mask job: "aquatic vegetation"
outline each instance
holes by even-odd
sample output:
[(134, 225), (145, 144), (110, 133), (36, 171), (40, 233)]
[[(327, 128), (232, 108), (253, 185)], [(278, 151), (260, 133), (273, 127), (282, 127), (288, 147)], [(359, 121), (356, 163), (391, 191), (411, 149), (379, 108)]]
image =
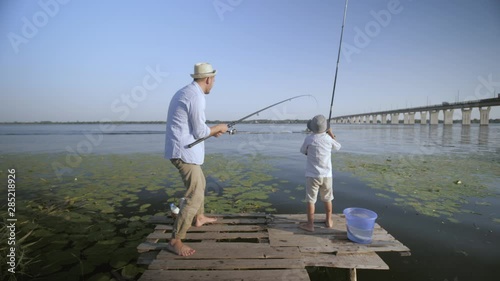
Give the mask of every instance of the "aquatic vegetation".
[(474, 212), (463, 207), (469, 203), (476, 203), (476, 205), (489, 206), (487, 202), (481, 202), (477, 199), (500, 195), (499, 190), (492, 189), (500, 176), (498, 169), (492, 169), (492, 159), (475, 157), (420, 155), (416, 156), (406, 155), (366, 155), (338, 153), (333, 162), (334, 170), (349, 172), (365, 181), (372, 188), (386, 191), (375, 195), (388, 199), (393, 198), (396, 205), (413, 207), (417, 213), (435, 217), (443, 217), (452, 222), (458, 222), (456, 215), (460, 213), (472, 213)]
[[(177, 203), (178, 199), (184, 196), (185, 188), (175, 167), (160, 155), (140, 154), (118, 155), (87, 155), (78, 166), (65, 171), (64, 176), (59, 179), (53, 169), (53, 162), (65, 162), (65, 154), (19, 154), (15, 155), (2, 155), (0, 166), (0, 176), (4, 176), (8, 168), (16, 168), (18, 179), (16, 193), (16, 214), (19, 230), (18, 238), (23, 237), (23, 260), (20, 267), (26, 275), (16, 275), (17, 280), (29, 280), (36, 278), (55, 280), (111, 280), (118, 277), (127, 280), (133, 280), (145, 269), (136, 265), (138, 254), (136, 248), (153, 229), (147, 221), (151, 215), (166, 215), (170, 203)], [(270, 194), (276, 191), (276, 179), (268, 173), (273, 169), (262, 156), (248, 157), (241, 159), (215, 154), (207, 156), (203, 167), (207, 180), (205, 212), (210, 213), (269, 212), (275, 211), (268, 199)], [(1, 206), (2, 213), (7, 210), (6, 206)]]

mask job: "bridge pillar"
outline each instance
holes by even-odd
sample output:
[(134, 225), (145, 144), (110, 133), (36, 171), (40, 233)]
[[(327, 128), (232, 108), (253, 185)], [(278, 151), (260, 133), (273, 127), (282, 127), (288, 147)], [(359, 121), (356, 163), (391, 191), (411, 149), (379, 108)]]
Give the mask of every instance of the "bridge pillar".
[(479, 109), (480, 113), (480, 125), (482, 125), (487, 126), (489, 123), (489, 114), (491, 107), (484, 108), (484, 109), (480, 107)]
[(430, 125), (437, 125), (438, 123), (438, 118), (439, 110), (432, 110), (434, 111), (430, 111)]
[(420, 117), (421, 123), (422, 125), (426, 125), (427, 123), (427, 111), (424, 111), (420, 112)]
[(452, 125), (453, 123), (453, 114), (454, 110), (452, 109), (445, 109), (447, 110), (443, 110), (444, 116), (444, 125)]
[(470, 125), (471, 123), (471, 112), (472, 108), (463, 108), (461, 109), (462, 113), (462, 125)]
[(405, 125), (408, 124), (408, 116), (409, 118), (408, 113), (403, 113), (403, 122)]
[(415, 124), (415, 112), (409, 112), (408, 115), (408, 124), (412, 125)]
[(370, 124), (371, 123), (370, 120), (370, 115), (366, 115), (365, 118), (365, 123)]
[(393, 113), (391, 118), (391, 124), (399, 124), (399, 113)]
[(382, 114), (381, 117), (381, 124), (385, 124), (383, 125), (387, 124), (387, 114)]
[(362, 120), (361, 116), (359, 116), (357, 117), (357, 121), (358, 125), (359, 123), (363, 123), (362, 122), (361, 118)]
[(371, 115), (372, 123), (373, 124), (377, 124), (377, 115)]

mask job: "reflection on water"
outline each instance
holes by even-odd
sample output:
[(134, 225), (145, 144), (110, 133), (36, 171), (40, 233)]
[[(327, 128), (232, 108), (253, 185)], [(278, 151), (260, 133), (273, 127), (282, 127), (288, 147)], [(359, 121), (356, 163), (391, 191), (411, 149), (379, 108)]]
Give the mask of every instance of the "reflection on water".
[(466, 145), (471, 143), (471, 138), (470, 134), (471, 134), (470, 130), (470, 126), (462, 126), (461, 128), (461, 132), (460, 143)]
[[(489, 139), (489, 134), (490, 128), (487, 127), (489, 126), (479, 126), (479, 131), (478, 144), (479, 146), (483, 146), (488, 145)], [(497, 135), (498, 137), (498, 131), (496, 131)]]

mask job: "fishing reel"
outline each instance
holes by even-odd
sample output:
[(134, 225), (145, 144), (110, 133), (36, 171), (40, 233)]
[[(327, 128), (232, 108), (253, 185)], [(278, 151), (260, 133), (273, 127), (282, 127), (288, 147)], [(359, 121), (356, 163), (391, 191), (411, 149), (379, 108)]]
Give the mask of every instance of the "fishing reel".
[(237, 130), (234, 128), (229, 128), (227, 132), (229, 135), (233, 135), (236, 134)]

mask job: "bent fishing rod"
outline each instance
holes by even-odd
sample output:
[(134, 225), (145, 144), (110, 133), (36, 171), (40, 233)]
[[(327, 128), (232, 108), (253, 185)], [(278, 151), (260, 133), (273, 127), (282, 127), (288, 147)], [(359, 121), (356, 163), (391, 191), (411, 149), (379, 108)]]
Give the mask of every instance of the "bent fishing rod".
[[(228, 128), (230, 128), (234, 126), (234, 125), (243, 121), (250, 117), (255, 115), (263, 111), (278, 105), (285, 102), (301, 97), (305, 97), (307, 96), (314, 97), (311, 95), (298, 95), (300, 96), (295, 96), (276, 103), (259, 110), (248, 115), (235, 121), (231, 122), (227, 124)], [(203, 138), (199, 139), (192, 143), (188, 145), (188, 148), (190, 148), (201, 142), (202, 142), (211, 137), (212, 136), (210, 136)]]
[(341, 50), (343, 34), (347, 10), (348, 0), (345, 1), (344, 13), (341, 31), (340, 40), (337, 59), (336, 68), (334, 79), (333, 90), (331, 100), (330, 110), (328, 120), (328, 128), (330, 128), (330, 121), (332, 113), (333, 108), (333, 104), (335, 92), (337, 78), (338, 70), (339, 63)]

